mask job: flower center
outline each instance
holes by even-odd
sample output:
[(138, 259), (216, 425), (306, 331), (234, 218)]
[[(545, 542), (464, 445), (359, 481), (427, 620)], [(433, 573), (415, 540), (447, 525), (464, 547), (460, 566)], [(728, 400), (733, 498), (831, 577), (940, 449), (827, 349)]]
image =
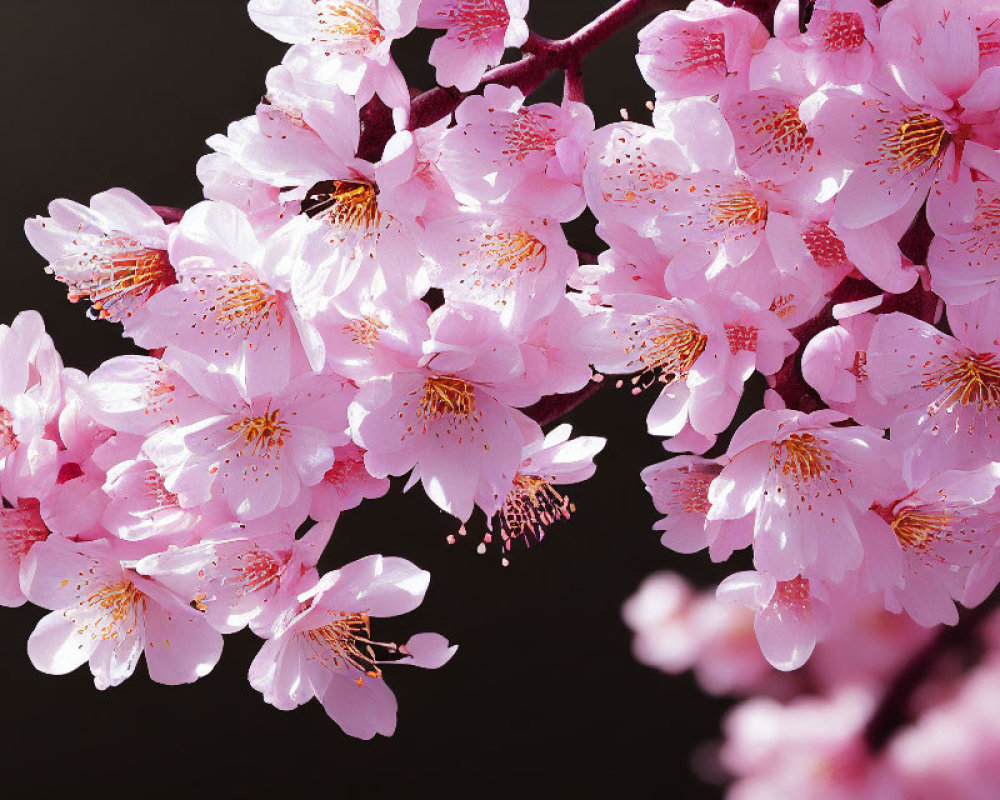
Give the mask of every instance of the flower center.
[(35, 544), (48, 538), (49, 532), (40, 516), (38, 500), (21, 501), (18, 509), (4, 509), (0, 514), (0, 543), (14, 562), (19, 563)]
[(569, 498), (560, 494), (548, 480), (539, 476), (518, 474), (514, 480), (512, 489), (506, 498), (499, 514), (500, 531), (504, 550), (509, 550), (514, 539), (522, 538), (530, 545), (530, 537), (540, 542), (545, 534), (544, 528), (561, 519), (569, 520), (576, 508)]
[(827, 21), (822, 33), (824, 44), (824, 50), (828, 52), (845, 51), (857, 51), (865, 41), (865, 32), (863, 20), (860, 14), (856, 12), (850, 12), (832, 11), (827, 14)]
[(289, 430), (278, 417), (280, 411), (276, 409), (259, 416), (243, 418), (227, 428), (244, 440), (238, 455), (243, 456), (243, 447), (250, 447), (250, 457), (259, 455), (270, 459), (272, 450), (276, 451), (275, 456), (280, 458), (280, 449), (285, 443)]
[(843, 266), (849, 262), (844, 243), (838, 238), (827, 222), (814, 222), (805, 229), (802, 234), (802, 239), (807, 249), (817, 265), (823, 268), (831, 268)]
[(0, 459), (4, 458), (16, 449), (18, 442), (13, 426), (13, 418), (10, 412), (6, 409), (0, 406)]
[(474, 384), (466, 380), (452, 377), (434, 376), (425, 380), (417, 413), (419, 419), (426, 422), (446, 417), (477, 418), (477, 411)]
[(352, 459), (342, 458), (338, 458), (330, 469), (324, 474), (324, 480), (335, 487), (349, 482), (363, 479), (369, 477), (369, 474), (364, 466), (363, 458)]
[(657, 382), (669, 384), (686, 377), (695, 363), (705, 350), (709, 338), (700, 331), (694, 323), (675, 317), (664, 316), (650, 318), (643, 329), (639, 328), (640, 323), (633, 322), (632, 344), (626, 348), (626, 354), (632, 357), (630, 364), (639, 373), (631, 379), (634, 394)]
[(762, 149), (775, 153), (797, 153), (810, 151), (814, 144), (814, 138), (808, 134), (807, 126), (800, 119), (797, 107), (787, 104), (783, 110), (775, 111), (755, 121), (753, 130), (758, 134), (764, 134), (769, 137)]
[(927, 389), (940, 387), (944, 390), (930, 408), (930, 414), (953, 407), (957, 404), (963, 406), (975, 406), (980, 413), (987, 408), (1000, 408), (1000, 357), (992, 353), (970, 353), (961, 357), (947, 355), (941, 356), (941, 365), (927, 373), (920, 385)]
[(712, 205), (712, 218), (713, 222), (727, 226), (758, 225), (765, 221), (767, 217), (767, 204), (757, 198), (755, 194), (747, 188), (720, 196)]
[(920, 111), (907, 117), (895, 128), (888, 127), (884, 130), (879, 150), (883, 158), (893, 162), (889, 172), (909, 172), (923, 167), (940, 156), (947, 142), (948, 136), (944, 123), (936, 117)]
[(140, 242), (126, 238), (111, 238), (102, 243), (102, 250), (108, 251), (93, 254), (88, 264), (90, 271), (86, 278), (74, 278), (58, 272), (52, 266), (46, 270), (68, 286), (68, 299), (72, 302), (89, 299), (92, 307), (88, 313), (94, 317), (118, 322), (129, 317), (151, 297), (164, 288), (176, 282), (176, 277), (165, 250), (144, 247)]
[(371, 231), (380, 223), (382, 215), (378, 206), (378, 187), (374, 184), (365, 182), (338, 180), (322, 181), (312, 188), (302, 206), (303, 212), (312, 218), (320, 218), (333, 226), (366, 231)]
[(684, 57), (675, 62), (675, 67), (683, 73), (688, 74), (700, 71), (713, 71), (726, 74), (728, 70), (726, 61), (725, 46), (725, 34), (721, 32), (712, 32), (701, 28), (691, 31), (685, 31), (685, 40)]
[(752, 352), (756, 352), (758, 343), (759, 331), (758, 327), (733, 324), (727, 324), (724, 327), (730, 349), (731, 354), (734, 355), (741, 351)]
[(830, 452), (822, 445), (826, 442), (817, 439), (812, 433), (791, 434), (785, 439), (772, 445), (772, 469), (778, 468), (784, 476), (790, 477), (797, 482), (807, 482), (820, 478), (829, 471), (832, 459)]
[(517, 113), (513, 120), (506, 128), (504, 149), (501, 151), (511, 164), (515, 162), (522, 163), (531, 152), (545, 152), (554, 153), (558, 140), (558, 132), (551, 115), (537, 112), (522, 108)]
[(439, 10), (436, 15), (448, 20), (450, 32), (454, 32), (459, 42), (471, 41), (476, 42), (490, 38), (499, 29), (505, 31), (510, 22), (510, 16), (503, 0), (464, 0), (464, 2), (454, 3), (445, 9)]
[[(370, 639), (370, 619), (367, 613), (360, 612), (348, 613), (330, 611), (335, 620), (326, 625), (306, 631), (303, 635), (311, 647), (312, 655), (306, 657), (319, 660), (324, 667), (332, 671), (340, 672), (350, 667), (372, 678), (382, 678), (382, 671), (378, 665), (373, 645), (379, 644)], [(359, 676), (359, 686), (362, 680)]]
[(380, 320), (371, 316), (367, 316), (351, 320), (343, 326), (342, 331), (349, 336), (352, 342), (372, 352), (379, 341), (381, 331), (386, 330), (388, 326)]
[(335, 38), (349, 40), (360, 40), (359, 53), (382, 43), (385, 39), (385, 31), (375, 12), (368, 5), (352, 0), (328, 4), (326, 12), (320, 10), (320, 23), (323, 32)]
[(278, 579), (282, 571), (283, 565), (273, 554), (255, 548), (237, 555), (236, 559), (239, 564), (233, 568), (236, 582), (242, 585), (241, 595), (248, 595), (266, 587)]
[(228, 276), (216, 289), (214, 305), (210, 309), (228, 337), (241, 335), (246, 336), (267, 324), (273, 319), (280, 325), (283, 318), (277, 295), (252, 275), (247, 267), (238, 274)]
[(155, 468), (149, 468), (143, 475), (143, 483), (147, 497), (154, 501), (156, 509), (171, 508), (179, 508), (179, 498), (173, 493), (166, 489), (165, 482), (163, 478)]
[(139, 623), (139, 614), (145, 603), (145, 596), (127, 579), (118, 583), (102, 586), (79, 605), (85, 610), (96, 612), (97, 617), (83, 626), (84, 631), (89, 627), (93, 628), (91, 635), (92, 639), (112, 640), (117, 641), (122, 635), (129, 636), (137, 631)]
[(709, 487), (717, 474), (699, 471), (686, 468), (681, 476), (672, 479), (671, 486), (673, 501), (680, 513), (706, 515), (710, 509), (711, 505), (708, 498)]
[(947, 532), (953, 519), (952, 515), (942, 512), (935, 512), (926, 507), (907, 507), (897, 512), (889, 523), (904, 550), (924, 550), (933, 544), (943, 533)]

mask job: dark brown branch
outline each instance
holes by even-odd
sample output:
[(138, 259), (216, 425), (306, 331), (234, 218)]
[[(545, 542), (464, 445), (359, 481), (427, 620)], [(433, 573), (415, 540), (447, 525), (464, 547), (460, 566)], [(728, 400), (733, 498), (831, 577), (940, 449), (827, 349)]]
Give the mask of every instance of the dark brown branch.
[(523, 410), (525, 414), (543, 427), (552, 423), (569, 413), (595, 394), (602, 388), (603, 382), (593, 381), (584, 388), (574, 393), (545, 396), (532, 406)]

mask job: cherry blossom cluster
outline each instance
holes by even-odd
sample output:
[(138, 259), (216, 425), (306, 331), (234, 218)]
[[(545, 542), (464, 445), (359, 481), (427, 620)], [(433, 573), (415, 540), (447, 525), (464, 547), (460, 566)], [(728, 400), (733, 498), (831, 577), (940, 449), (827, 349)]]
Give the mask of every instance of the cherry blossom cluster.
[[(390, 476), (422, 489), (464, 535), (472, 516), (503, 559), (576, 511), (563, 486), (589, 479), (605, 440), (550, 424), (603, 384), (652, 399), (646, 426), (675, 456), (641, 473), (660, 513), (664, 545), (687, 554), (706, 548), (717, 562), (751, 547), (754, 569), (723, 580), (718, 597), (754, 609), (754, 629), (765, 659), (783, 671), (803, 666), (818, 640), (843, 635), (873, 603), (927, 626), (958, 621), (956, 602), (977, 606), (1000, 580), (997, 522), (1000, 511), (1000, 315), (994, 310), (1000, 266), (1000, 3), (965, 0), (817, 0), (804, 27), (799, 0), (726, 5), (707, 0), (655, 16), (639, 33), (638, 65), (655, 98), (650, 125), (626, 120), (598, 128), (585, 100), (580, 61), (609, 35), (659, 7), (655, 0), (622, 0), (570, 38), (556, 42), (528, 32), (524, 0), (249, 0), (252, 22), (289, 46), (254, 112), (211, 138), (196, 171), (206, 200), (186, 210), (153, 207), (123, 188), (97, 193), (87, 205), (60, 199), (26, 225), (27, 236), (74, 301), (115, 325), (145, 354), (111, 358), (89, 376), (63, 366), (37, 314), (26, 311), (0, 333), (1, 602), (50, 608), (27, 643), (35, 667), (60, 674), (89, 662), (99, 689), (123, 682), (144, 652), (151, 678), (162, 683), (189, 683), (213, 669), (226, 634), (248, 627), (265, 641), (248, 676), (267, 702), (287, 710), (316, 697), (346, 733), (366, 738), (394, 732), (397, 705), (382, 676), (387, 663), (439, 668), (456, 651), (442, 635), (421, 632), (402, 644), (380, 641), (373, 619), (410, 612), (423, 598), (430, 576), (405, 560), (374, 555), (321, 574), (318, 565), (340, 514), (388, 493)], [(420, 94), (392, 59), (392, 44), (418, 27), (442, 31), (428, 55), (440, 86)], [(592, 259), (573, 247), (563, 226), (590, 209), (607, 250)], [(736, 427), (738, 407), (755, 372), (767, 379), (762, 408)], [(566, 73), (563, 102), (530, 102), (531, 93), (553, 72)], [(745, 675), (715, 668), (711, 685), (754, 684), (760, 664)], [(501, 64), (509, 48), (521, 48), (522, 60)]]

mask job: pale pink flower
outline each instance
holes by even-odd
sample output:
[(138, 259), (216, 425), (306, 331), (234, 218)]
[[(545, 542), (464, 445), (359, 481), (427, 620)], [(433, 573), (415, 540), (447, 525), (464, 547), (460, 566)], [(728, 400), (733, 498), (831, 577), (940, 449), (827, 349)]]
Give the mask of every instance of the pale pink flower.
[(468, 92), (476, 88), (487, 69), (501, 63), (505, 48), (522, 46), (528, 38), (528, 28), (523, 18), (528, 10), (529, 0), (421, 0), (417, 24), (425, 28), (446, 30), (446, 34), (434, 42), (428, 61), (437, 68), (437, 81), (443, 86), (455, 86), (459, 91)]
[(735, 140), (728, 124), (716, 104), (705, 98), (691, 98), (657, 106), (653, 127), (621, 122), (598, 130), (588, 151), (583, 183), (590, 208), (602, 223), (618, 223), (653, 241), (660, 253), (673, 258), (667, 271), (669, 289), (671, 273), (702, 283), (747, 261), (761, 245), (768, 222), (771, 188), (765, 189), (737, 167)]
[(456, 111), (456, 126), (445, 133), (439, 166), (461, 202), (472, 206), (502, 201), (521, 208), (527, 213), (567, 221), (577, 217), (586, 205), (580, 186), (584, 151), (594, 130), (594, 116), (587, 105), (567, 100), (560, 105), (549, 103), (525, 105), (525, 96), (517, 89), (492, 84), (485, 87), (484, 95), (468, 97)]
[(740, 519), (752, 513), (754, 522), (754, 565), (778, 581), (792, 581), (800, 575), (837, 582), (862, 563), (863, 551), (856, 526), (858, 518), (867, 511), (875, 497), (886, 446), (881, 432), (864, 426), (833, 427), (847, 417), (834, 411), (820, 411), (810, 414), (785, 410), (759, 410), (734, 433), (721, 473), (709, 487), (709, 520)]
[(335, 460), (333, 466), (324, 474), (323, 479), (312, 488), (312, 498), (309, 516), (317, 520), (335, 520), (340, 512), (357, 507), (364, 499), (375, 499), (383, 496), (389, 491), (390, 481), (384, 477), (379, 478), (371, 475), (365, 467), (364, 458), (365, 451), (352, 442), (334, 449)]
[(212, 410), (207, 414), (192, 415), (154, 433), (144, 444), (143, 451), (164, 478), (165, 489), (178, 496), (181, 506), (191, 508), (219, 496), (241, 520), (257, 519), (279, 508), (287, 508), (297, 501), (304, 487), (316, 485), (333, 463), (335, 446), (348, 443), (346, 409), (354, 394), (354, 387), (336, 376), (307, 374), (297, 377), (275, 394), (244, 395), (231, 377), (223, 374), (206, 372), (202, 375), (186, 374)]
[[(375, 555), (356, 561), (323, 576), (317, 584), (290, 601), (298, 611), (266, 641), (249, 669), (250, 684), (263, 694), (265, 701), (282, 710), (290, 710), (315, 697), (321, 701), (328, 715), (349, 735), (369, 740), (377, 734), (392, 736), (396, 726), (396, 699), (384, 681), (382, 666), (389, 662), (436, 669), (448, 661), (456, 649), (437, 634), (418, 634), (401, 646), (372, 639), (371, 618), (401, 615), (415, 609), (424, 598), (430, 575), (402, 559)], [(383, 656), (397, 653), (405, 657), (393, 660)]]
[(782, 0), (776, 12), (775, 33), (779, 40), (789, 45), (800, 55), (805, 76), (812, 85), (817, 87), (827, 83), (847, 85), (865, 82), (870, 77), (875, 62), (873, 44), (878, 41), (879, 28), (877, 10), (869, 0), (818, 0), (811, 6), (811, 15), (805, 34), (799, 32), (799, 0)]
[(129, 191), (117, 188), (93, 196), (89, 207), (67, 200), (54, 200), (49, 207), (49, 217), (36, 217), (25, 222), (25, 233), (32, 245), (50, 263), (46, 270), (68, 286), (70, 302), (87, 301), (90, 305), (89, 316), (125, 323), (126, 335), (131, 335), (131, 325), (147, 317), (145, 305), (149, 299), (176, 280), (167, 245), (171, 229), (154, 210)]
[(848, 415), (860, 423), (878, 428), (887, 428), (896, 418), (896, 412), (872, 391), (868, 360), (869, 342), (878, 317), (872, 314), (861, 313), (840, 319), (840, 324), (820, 332), (808, 342), (802, 353), (801, 369), (804, 379), (815, 389), (826, 404), (831, 408)]
[[(355, 99), (336, 88), (320, 81), (315, 75), (315, 62), (303, 57), (302, 52), (293, 48), (286, 56), (282, 64), (271, 69), (266, 80), (267, 91), (254, 116), (231, 124), (226, 135), (217, 134), (207, 141), (216, 153), (205, 157), (210, 162), (198, 170), (218, 183), (223, 169), (233, 176), (244, 173), (254, 181), (280, 190), (280, 195), (265, 198), (270, 203), (302, 200), (311, 187), (333, 175), (344, 173), (354, 161), (360, 134), (359, 116)], [(245, 185), (243, 194), (253, 211), (259, 211), (263, 198), (256, 201), (258, 207), (254, 208), (252, 187)]]
[(185, 547), (174, 547), (145, 557), (135, 565), (138, 573), (152, 578), (192, 604), (217, 631), (226, 634), (240, 630), (260, 616), (285, 584), (298, 584), (303, 575), (314, 567), (329, 540), (335, 523), (331, 522), (315, 524), (301, 539), (296, 540), (294, 528), (282, 530), (256, 523), (248, 525), (229, 523), (209, 531), (201, 542)]
[(492, 208), (488, 211), (476, 211), (429, 221), (420, 239), (421, 250), (429, 264), (428, 271), (433, 285), (444, 289), (446, 299), (472, 303), (496, 312), (505, 326), (520, 332), (550, 313), (564, 296), (567, 278), (578, 265), (577, 253), (569, 246), (561, 226), (556, 220), (543, 217), (533, 218)]
[(365, 104), (375, 93), (391, 108), (409, 107), (406, 82), (391, 57), (390, 50), (392, 42), (409, 34), (416, 25), (418, 0), (258, 0), (249, 0), (249, 14), (254, 23), (277, 39), (290, 44), (309, 46), (304, 56), (317, 61), (317, 79), (336, 85), (346, 93), (357, 97), (359, 105)]
[(446, 133), (452, 123), (449, 116), (435, 123), (413, 131), (399, 131), (390, 138), (383, 151), (381, 160), (375, 166), (375, 182), (380, 187), (379, 201), (386, 212), (399, 219), (418, 224), (425, 217), (429, 219), (458, 213), (459, 206), (450, 185), (438, 164), (444, 150)]
[(927, 257), (927, 266), (930, 272), (932, 289), (948, 303), (967, 303), (995, 290), (1000, 279), (1000, 183), (984, 178), (973, 180), (968, 172), (961, 172), (955, 181), (942, 181), (935, 186), (928, 199), (928, 218), (936, 234), (931, 243)]
[(745, 87), (753, 54), (763, 48), (768, 40), (768, 31), (754, 15), (742, 9), (730, 8), (714, 0), (693, 0), (684, 11), (669, 11), (660, 15), (640, 31), (637, 62), (645, 80), (657, 93), (658, 99), (672, 100), (697, 95), (712, 96), (728, 90), (733, 86)]
[[(898, 480), (896, 485), (877, 494), (873, 509), (858, 525), (866, 548), (865, 571), (872, 575), (873, 588), (884, 588), (886, 607), (896, 613), (904, 611), (919, 624), (929, 627), (940, 623), (955, 624), (959, 619), (955, 601), (963, 598), (971, 568), (979, 562), (996, 538), (995, 529), (1000, 520), (990, 503), (1000, 482), (1000, 468), (990, 465), (977, 470), (939, 472), (925, 482)], [(886, 468), (896, 467), (902, 474), (902, 458), (886, 462)], [(985, 596), (978, 586), (974, 593)]]
[(51, 432), (64, 404), (62, 380), (63, 370), (61, 360), (44, 328), (44, 324), (38, 312), (27, 311), (19, 313), (10, 326), (0, 325), (0, 417), (0, 487), (4, 496), (13, 505), (17, 505), (20, 498), (39, 498), (46, 495), (56, 481), (59, 464), (58, 449), (60, 442), (53, 440)]
[(599, 371), (612, 374), (627, 374), (634, 394), (658, 384), (663, 388), (650, 411), (647, 420), (649, 432), (658, 436), (675, 436), (689, 420), (694, 430), (703, 435), (717, 434), (726, 428), (734, 416), (745, 382), (756, 369), (766, 374), (777, 371), (796, 343), (774, 315), (739, 295), (729, 297), (707, 292), (696, 300), (680, 298), (667, 300), (635, 294), (608, 297), (612, 310), (603, 321), (601, 335), (607, 342), (606, 353), (592, 362)]
[(813, 582), (803, 576), (796, 576), (788, 580), (777, 580), (771, 575), (762, 572), (748, 571), (729, 576), (718, 586), (717, 595), (720, 601), (746, 606), (754, 610), (754, 629), (762, 653), (769, 663), (777, 669), (787, 671), (798, 669), (809, 659), (826, 623), (828, 611), (824, 599), (813, 594), (817, 587)]
[(592, 380), (598, 380), (590, 366), (595, 359), (595, 350), (587, 340), (588, 322), (569, 295), (561, 298), (552, 312), (538, 321), (524, 336), (520, 349), (525, 368), (524, 384), (541, 396), (573, 393), (584, 388)]
[(640, 662), (672, 674), (693, 670), (700, 686), (711, 694), (745, 693), (764, 687), (775, 674), (762, 656), (753, 631), (753, 613), (741, 606), (719, 602), (711, 593), (695, 593), (682, 576), (670, 572), (657, 572), (645, 579), (635, 594), (628, 599), (623, 608), (623, 618), (634, 634), (632, 651)]
[[(977, 468), (986, 460), (1000, 458), (1000, 343), (998, 339), (996, 312), (987, 297), (967, 308), (972, 312), (960, 313), (960, 307), (951, 307), (949, 315), (956, 337), (950, 336), (922, 321), (901, 313), (880, 315), (873, 329), (867, 352), (869, 383), (873, 394), (885, 399), (889, 408), (899, 416), (892, 426), (893, 438), (912, 446), (908, 458), (922, 470), (933, 467), (934, 471)], [(925, 480), (930, 473), (914, 474), (915, 481)]]
[[(556, 427), (543, 437), (540, 431), (524, 445), (521, 462), (514, 477), (511, 491), (493, 508), (484, 510), (491, 515), (488, 525), (491, 531), (496, 527), (499, 533), (503, 565), (507, 565), (507, 556), (518, 539), (530, 548), (533, 542), (542, 542), (548, 528), (561, 520), (568, 520), (577, 508), (572, 500), (557, 487), (567, 484), (579, 483), (590, 478), (597, 469), (593, 459), (605, 446), (606, 440), (600, 437), (582, 436), (571, 438), (572, 427), (566, 423)], [(493, 534), (487, 534), (480, 548), (481, 554), (492, 540)]]
[(39, 513), (39, 505), (37, 500), (23, 500), (16, 508), (0, 508), (0, 605), (8, 607), (17, 607), (25, 603), (26, 599), (21, 589), (19, 577), (22, 562), (34, 546), (48, 538), (49, 532)]
[(816, 141), (831, 156), (840, 159), (854, 169), (837, 197), (835, 220), (850, 228), (864, 227), (907, 208), (914, 212), (936, 181), (954, 179), (970, 169), (980, 170), (995, 178), (1000, 175), (1000, 156), (993, 149), (995, 136), (990, 129), (996, 114), (966, 109), (959, 104), (951, 111), (952, 99), (940, 107), (903, 98), (853, 89), (831, 88), (818, 93), (811, 107), (814, 111), (803, 116)]
[(711, 505), (708, 498), (709, 486), (723, 469), (717, 462), (695, 456), (676, 456), (667, 460), (650, 466), (642, 471), (641, 476), (657, 510), (666, 516), (654, 524), (653, 529), (663, 531), (660, 541), (663, 546), (680, 553), (693, 553), (708, 547), (713, 561), (725, 561), (736, 550), (748, 547), (752, 542), (753, 530), (749, 520), (706, 520)]
[(208, 200), (188, 210), (170, 240), (170, 254), (177, 267), (178, 283), (164, 290), (147, 303), (146, 325), (135, 333), (136, 342), (147, 347), (172, 346), (205, 359), (209, 363), (236, 376), (251, 393), (277, 388), (288, 381), (291, 370), (310, 364), (316, 369), (323, 365), (322, 343), (317, 334), (301, 319), (291, 299), (289, 251), (293, 244), (277, 233), (261, 244), (246, 217), (235, 206)]
[(140, 576), (127, 561), (121, 560), (113, 542), (106, 540), (76, 544), (54, 535), (33, 548), (22, 565), (21, 584), (31, 602), (54, 611), (40, 621), (28, 641), (28, 653), (35, 668), (50, 674), (66, 674), (88, 661), (98, 690), (120, 684), (134, 672), (141, 654), (145, 652), (148, 672), (153, 681), (172, 685), (192, 682), (212, 671), (222, 652), (222, 638), (197, 610), (156, 582)]
[(539, 426), (514, 407), (531, 405), (539, 399), (538, 392), (522, 384), (525, 368), (519, 347), (507, 339), (497, 316), (479, 307), (446, 305), (431, 316), (431, 340), (425, 344), (425, 355), (418, 368), (398, 371), (389, 378), (373, 380), (363, 385), (350, 410), (353, 440), (365, 449), (365, 466), (373, 476), (402, 475), (413, 470), (412, 481), (419, 477), (429, 497), (443, 509), (464, 521), (468, 519), (475, 503), (488, 510), (509, 493), (520, 461), (524, 442), (535, 436)]

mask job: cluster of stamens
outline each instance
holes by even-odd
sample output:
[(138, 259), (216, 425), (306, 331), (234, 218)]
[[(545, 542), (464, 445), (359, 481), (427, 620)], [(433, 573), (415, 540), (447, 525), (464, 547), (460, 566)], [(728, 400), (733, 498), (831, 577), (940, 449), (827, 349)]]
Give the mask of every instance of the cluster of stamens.
[(771, 456), (771, 469), (779, 469), (782, 475), (792, 478), (796, 483), (816, 480), (827, 474), (831, 468), (832, 456), (829, 450), (824, 446), (825, 442), (811, 433), (805, 432), (790, 435), (779, 442), (773, 442)]
[(477, 418), (477, 410), (474, 384), (464, 379), (445, 376), (433, 376), (425, 379), (417, 411), (417, 418), (427, 423), (444, 417)]
[(992, 353), (968, 353), (963, 355), (941, 355), (939, 366), (926, 372), (920, 385), (925, 389), (941, 388), (942, 392), (929, 409), (931, 414), (957, 406), (974, 406), (980, 413), (989, 408), (1000, 408), (1000, 357)]
[(896, 126), (888, 125), (884, 129), (879, 149), (882, 158), (890, 162), (889, 172), (909, 172), (920, 169), (927, 169), (937, 162), (944, 150), (948, 140), (948, 134), (943, 122), (935, 116), (922, 112), (910, 115)]
[(360, 42), (355, 54), (364, 54), (370, 47), (380, 45), (385, 39), (385, 31), (376, 14), (365, 4), (351, 0), (343, 0), (339, 2), (328, 3), (326, 10), (319, 11), (319, 19), (322, 32), (336, 39)]
[[(633, 394), (637, 394), (657, 382), (668, 385), (687, 376), (695, 363), (704, 352), (708, 341), (707, 335), (703, 334), (694, 323), (672, 316), (660, 316), (633, 323), (630, 338), (632, 342), (625, 350), (631, 360), (630, 365), (639, 371), (630, 379)], [(622, 386), (625, 382), (619, 381), (617, 385)]]
[(358, 672), (357, 684), (361, 687), (365, 676), (376, 679), (383, 676), (375, 651), (376, 646), (391, 652), (399, 652), (400, 648), (396, 644), (372, 641), (369, 614), (362, 612), (339, 612), (329, 611), (332, 621), (322, 626), (305, 631), (303, 635), (312, 653), (305, 658), (319, 661), (323, 667), (333, 672), (342, 672), (350, 668)]
[[(276, 458), (280, 457), (282, 447), (285, 443), (289, 430), (279, 418), (279, 410), (275, 409), (257, 416), (244, 418), (228, 426), (228, 430), (236, 434), (242, 442), (239, 446), (239, 455), (260, 456), (270, 458), (273, 453)], [(249, 454), (244, 453), (245, 448), (249, 448)]]

